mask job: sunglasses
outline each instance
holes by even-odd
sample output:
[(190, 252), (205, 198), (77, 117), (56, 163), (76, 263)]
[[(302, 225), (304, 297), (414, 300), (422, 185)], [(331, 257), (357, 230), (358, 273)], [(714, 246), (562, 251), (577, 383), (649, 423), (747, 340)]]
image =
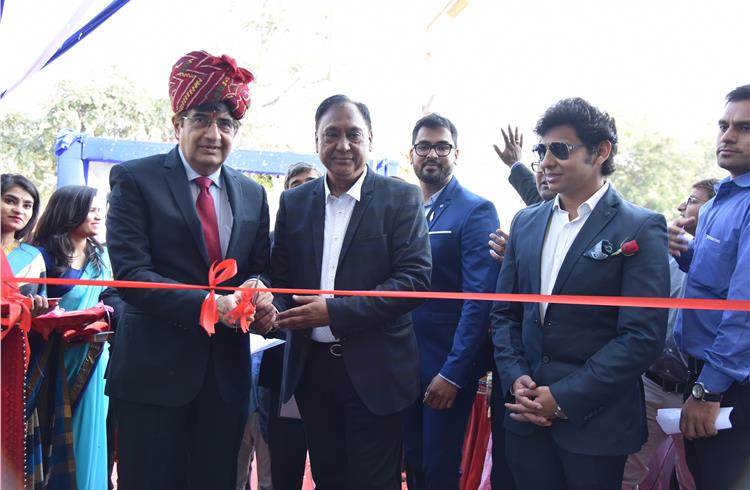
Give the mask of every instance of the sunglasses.
[(570, 153), (576, 149), (587, 146), (583, 144), (570, 145), (563, 142), (554, 142), (547, 144), (537, 144), (532, 147), (532, 151), (537, 155), (539, 163), (545, 158), (547, 151), (551, 152), (553, 156), (559, 160), (566, 160), (570, 157)]

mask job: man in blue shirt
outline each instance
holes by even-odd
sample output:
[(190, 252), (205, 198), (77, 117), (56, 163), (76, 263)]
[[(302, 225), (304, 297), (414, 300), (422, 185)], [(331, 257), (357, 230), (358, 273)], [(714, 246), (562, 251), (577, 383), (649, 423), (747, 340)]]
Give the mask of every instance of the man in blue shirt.
[[(683, 408), (680, 426), (685, 437), (688, 462), (699, 489), (750, 489), (750, 311), (717, 311), (684, 309), (679, 313), (675, 333), (678, 345), (689, 357), (689, 366), (695, 379)], [(682, 270), (688, 272), (685, 298), (750, 300), (750, 84), (729, 92), (724, 114), (720, 120), (717, 141), (717, 164), (731, 174), (718, 183), (716, 196), (702, 208), (695, 239), (687, 244), (680, 230), (693, 222), (694, 218), (679, 218), (670, 228), (670, 251), (676, 258)], [(720, 406), (734, 407), (731, 417), (732, 429), (717, 432), (715, 423)]]

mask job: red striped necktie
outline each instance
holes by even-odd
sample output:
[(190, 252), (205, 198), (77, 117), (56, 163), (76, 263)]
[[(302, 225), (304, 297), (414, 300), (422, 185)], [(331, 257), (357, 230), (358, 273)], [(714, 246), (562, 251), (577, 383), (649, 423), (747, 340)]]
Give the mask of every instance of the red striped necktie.
[(209, 190), (213, 182), (207, 177), (202, 176), (192, 180), (199, 186), (200, 190), (196, 203), (196, 207), (197, 213), (201, 221), (203, 233), (210, 262), (220, 261), (222, 257), (218, 226), (214, 200)]

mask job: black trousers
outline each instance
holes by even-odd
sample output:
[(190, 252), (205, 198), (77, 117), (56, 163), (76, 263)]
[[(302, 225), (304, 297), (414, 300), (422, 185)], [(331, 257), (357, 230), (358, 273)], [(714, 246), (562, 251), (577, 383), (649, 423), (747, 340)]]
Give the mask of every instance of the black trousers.
[(500, 378), (496, 371), (493, 369), (493, 385), (490, 400), (492, 451), (491, 486), (492, 490), (516, 490), (516, 484), (507, 462), (505, 454), (505, 433), (504, 422), (506, 411)]
[(186, 405), (177, 407), (166, 407), (113, 399), (118, 429), (118, 490), (232, 490), (236, 489), (237, 457), (247, 415), (247, 400), (224, 403), (218, 391), (213, 364), (210, 360), (202, 388), (196, 398)]
[(685, 439), (685, 446), (688, 465), (694, 477), (698, 490), (711, 490), (715, 489), (732, 490), (750, 490), (750, 385), (740, 385), (734, 382), (724, 394), (721, 404), (722, 407), (734, 407), (730, 419), (734, 428), (719, 431), (717, 435), (713, 437), (690, 440)]
[(627, 455), (617, 456), (596, 456), (576, 454), (560, 448), (554, 441), (549, 430), (538, 431), (525, 438), (506, 430), (506, 456), (518, 489), (525, 490), (620, 490)]
[(301, 490), (307, 453), (307, 446), (302, 420), (279, 417), (279, 410), (280, 387), (278, 384), (271, 388), (270, 405), (268, 428), (268, 441), (271, 457), (271, 471), (274, 490)]
[(362, 403), (345, 369), (343, 358), (331, 355), (327, 344), (311, 342), (304, 373), (295, 394), (304, 423), (313, 474), (317, 490), (395, 490), (401, 488), (400, 469), (401, 465), (403, 413), (399, 412), (384, 416), (375, 415)]

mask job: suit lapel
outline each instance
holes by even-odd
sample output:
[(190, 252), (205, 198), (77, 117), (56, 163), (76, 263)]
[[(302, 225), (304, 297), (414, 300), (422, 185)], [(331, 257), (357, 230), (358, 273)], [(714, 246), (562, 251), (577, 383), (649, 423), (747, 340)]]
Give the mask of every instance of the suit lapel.
[(166, 157), (164, 162), (165, 178), (174, 199), (183, 216), (192, 236), (206, 263), (208, 266), (209, 262), (206, 246), (204, 241), (201, 223), (196, 211), (186, 173), (176, 146)]
[(551, 294), (559, 294), (569, 276), (582, 255), (591, 245), (591, 243), (595, 238), (616, 214), (619, 203), (619, 198), (610, 184), (610, 187), (594, 209), (572, 244), (561, 266)]
[(245, 208), (249, 203), (243, 203), (243, 197), (242, 188), (237, 180), (237, 176), (232, 170), (225, 166), (222, 171), (222, 182), (225, 186), (232, 213), (233, 221), (231, 234), (226, 253), (226, 258), (232, 258), (234, 249), (241, 238), (239, 230)]
[(440, 194), (434, 204), (431, 210), (433, 211), (433, 218), (428, 223), (429, 230), (431, 230), (442, 214), (451, 203), (453, 195), (458, 187), (458, 182), (455, 176), (454, 176), (449, 183)]
[(307, 223), (312, 241), (312, 247), (315, 263), (315, 269), (317, 276), (316, 284), (320, 284), (320, 276), (322, 265), (322, 257), (324, 241), (325, 213), (325, 205), (326, 207), (325, 196), (324, 177), (318, 179), (311, 195), (310, 210), (310, 218)]
[(359, 202), (356, 203), (345, 234), (337, 267), (340, 266), (351, 244), (353, 238), (359, 226), (363, 216), (367, 209), (371, 201), (372, 197), (375, 179), (372, 174), (373, 170), (369, 168), (362, 186), (362, 190)]

